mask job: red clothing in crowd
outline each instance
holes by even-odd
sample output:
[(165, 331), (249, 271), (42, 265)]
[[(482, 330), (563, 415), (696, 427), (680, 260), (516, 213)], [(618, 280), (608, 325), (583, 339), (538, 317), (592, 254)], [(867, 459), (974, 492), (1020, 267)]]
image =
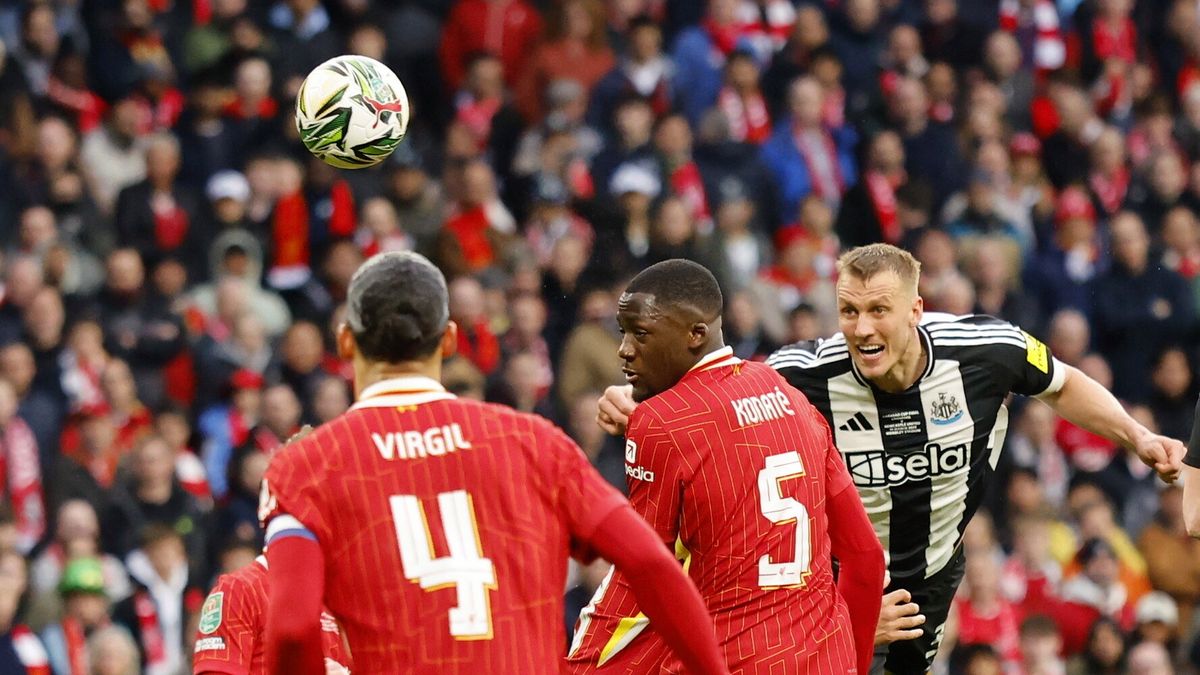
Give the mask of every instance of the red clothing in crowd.
[(460, 0), (451, 12), (442, 32), (442, 39), (438, 54), (444, 80), (451, 91), (459, 89), (465, 74), (468, 58), (472, 53), (484, 51), (496, 54), (503, 64), (505, 77), (510, 85), (515, 85), (517, 76), (524, 72), (524, 67), (533, 52), (531, 48), (541, 36), (542, 20), (537, 11), (523, 0)]

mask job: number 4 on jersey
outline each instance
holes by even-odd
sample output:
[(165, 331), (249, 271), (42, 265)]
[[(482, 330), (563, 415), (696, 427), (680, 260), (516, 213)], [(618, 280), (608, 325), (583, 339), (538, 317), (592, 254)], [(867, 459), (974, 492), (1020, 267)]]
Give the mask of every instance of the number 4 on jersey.
[(438, 503), (445, 537), (449, 550), (449, 556), (434, 558), (433, 542), (420, 498), (410, 495), (396, 495), (389, 498), (405, 577), (427, 591), (456, 587), (458, 605), (449, 611), (449, 628), (451, 636), (460, 640), (486, 640), (492, 638), (492, 623), (487, 592), (496, 588), (495, 568), (491, 560), (483, 557), (471, 497), (465, 490), (438, 494)]
[(780, 485), (782, 481), (803, 476), (805, 472), (803, 464), (798, 453), (794, 451), (766, 457), (764, 468), (758, 473), (758, 485), (761, 513), (776, 526), (795, 522), (797, 530), (794, 557), (792, 561), (771, 562), (769, 555), (763, 555), (759, 561), (759, 587), (766, 589), (800, 586), (809, 572), (811, 553), (810, 521), (806, 507), (794, 498), (783, 496)]

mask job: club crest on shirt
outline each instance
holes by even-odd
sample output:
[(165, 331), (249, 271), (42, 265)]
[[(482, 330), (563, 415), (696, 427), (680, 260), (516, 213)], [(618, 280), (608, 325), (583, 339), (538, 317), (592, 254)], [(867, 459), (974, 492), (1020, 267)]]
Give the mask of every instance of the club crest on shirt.
[(964, 413), (960, 405), (955, 397), (939, 391), (937, 400), (932, 403), (930, 412), (931, 420), (934, 424), (943, 425), (951, 424), (961, 418)]
[(209, 595), (202, 606), (198, 629), (200, 633), (207, 635), (216, 631), (220, 626), (222, 622), (223, 600), (223, 592), (216, 592)]

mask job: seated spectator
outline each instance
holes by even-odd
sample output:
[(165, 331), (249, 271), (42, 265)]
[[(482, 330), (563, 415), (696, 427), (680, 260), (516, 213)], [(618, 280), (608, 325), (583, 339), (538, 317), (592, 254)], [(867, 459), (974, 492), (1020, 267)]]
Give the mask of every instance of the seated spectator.
[(529, 352), (518, 352), (507, 359), (499, 373), (499, 379), (493, 386), (488, 400), (506, 405), (522, 412), (533, 413), (552, 419), (558, 418), (548, 394), (550, 390), (550, 382), (546, 380), (540, 356)]
[(1163, 246), (1162, 263), (1165, 268), (1172, 270), (1189, 282), (1195, 306), (1200, 312), (1200, 221), (1188, 207), (1177, 206), (1166, 213), (1163, 221), (1162, 240)]
[(261, 551), (264, 534), (257, 518), (257, 506), (263, 477), (270, 460), (270, 454), (251, 446), (243, 446), (236, 450), (229, 464), (227, 479), (230, 489), (225, 503), (212, 513), (212, 529), (210, 540), (215, 548), (212, 553), (215, 561), (217, 552), (225, 549), (232, 541), (251, 541)]
[(1032, 296), (1040, 300), (1040, 311), (1043, 316), (1049, 316), (1061, 309), (1071, 308), (1086, 312), (1090, 304), (1088, 284), (1103, 271), (1103, 252), (1097, 240), (1095, 212), (1087, 195), (1080, 187), (1069, 187), (1060, 194), (1054, 215), (1055, 230), (1053, 242), (1039, 250), (1026, 266), (1024, 283)]
[(767, 337), (757, 306), (747, 291), (730, 294), (727, 304), (723, 326), (725, 342), (732, 347), (736, 356), (749, 360), (763, 361), (780, 346)]
[(1160, 591), (1154, 591), (1142, 597), (1137, 603), (1135, 611), (1135, 629), (1132, 635), (1133, 643), (1150, 642), (1163, 646), (1169, 651), (1175, 651), (1179, 641), (1179, 616), (1176, 604), (1172, 597)]
[(1058, 599), (1062, 575), (1062, 568), (1052, 555), (1050, 547), (1050, 529), (1064, 525), (1043, 514), (1016, 514), (1009, 517), (1015, 521), (1012, 525), (1012, 554), (1005, 562), (1001, 571), (1000, 588), (1005, 598), (1017, 608), (1020, 616), (1037, 615), (1052, 611)]
[(413, 238), (403, 229), (394, 205), (384, 197), (375, 197), (365, 201), (361, 209), (360, 224), (354, 238), (364, 257), (368, 258), (381, 252), (413, 250), (414, 246)]
[(1147, 641), (1136, 644), (1128, 651), (1127, 666), (1129, 675), (1171, 675), (1174, 671), (1171, 656), (1167, 648), (1156, 642)]
[(1091, 167), (1088, 179), (1088, 187), (1102, 217), (1106, 219), (1113, 216), (1124, 206), (1131, 187), (1131, 175), (1127, 163), (1124, 135), (1115, 127), (1105, 127), (1090, 147)]
[(209, 261), (213, 282), (196, 286), (187, 296), (193, 307), (206, 319), (213, 318), (218, 312), (217, 302), (218, 288), (229, 279), (240, 281), (244, 287), (243, 291), (245, 307), (259, 318), (268, 334), (273, 338), (281, 335), (292, 321), (287, 305), (278, 294), (261, 286), (263, 258), (262, 246), (258, 238), (249, 231), (238, 229), (229, 229), (215, 239), (209, 251)]
[[(494, 7), (486, 0), (469, 0), (456, 5), (443, 26), (437, 57), (445, 85), (451, 90), (457, 89), (465, 77), (470, 55), (486, 50), (492, 50), (502, 63), (505, 80), (511, 85), (516, 82), (532, 55), (531, 45), (535, 44), (542, 31), (542, 18), (534, 7), (522, 0)], [(492, 25), (501, 27), (493, 31)]]
[(969, 174), (953, 131), (946, 125), (931, 119), (929, 115), (929, 99), (927, 89), (921, 81), (911, 78), (902, 78), (888, 98), (888, 108), (893, 127), (900, 136), (903, 144), (906, 169), (910, 175), (920, 177), (928, 182), (933, 192), (933, 206), (939, 212), (950, 195), (964, 187)]
[(150, 405), (157, 405), (163, 396), (165, 387), (162, 376), (162, 368), (185, 348), (182, 323), (165, 302), (151, 293), (145, 286), (145, 268), (139, 254), (132, 249), (124, 248), (113, 252), (108, 258), (105, 287), (98, 299), (99, 319), (105, 334), (105, 347), (109, 353), (129, 364), (136, 382), (139, 398)]
[(1191, 624), (1196, 605), (1200, 597), (1200, 542), (1188, 537), (1183, 523), (1181, 490), (1176, 486), (1169, 486), (1159, 493), (1159, 509), (1153, 521), (1144, 528), (1138, 540), (1138, 546), (1147, 563), (1148, 578), (1155, 589), (1169, 594), (1177, 605), (1180, 625), (1187, 626)]
[(1066, 675), (1066, 664), (1061, 655), (1062, 640), (1057, 627), (1050, 618), (1042, 614), (1035, 614), (1022, 621), (1020, 631), (1021, 672), (1031, 675)]
[(1194, 372), (1186, 351), (1179, 347), (1172, 346), (1164, 349), (1157, 355), (1151, 375), (1152, 392), (1149, 401), (1149, 408), (1161, 431), (1166, 436), (1186, 441), (1190, 435), (1194, 414), (1188, 408), (1194, 408), (1192, 404), (1195, 397)]
[(1000, 198), (991, 174), (976, 169), (972, 174), (966, 192), (965, 208), (957, 218), (946, 223), (945, 230), (961, 245), (967, 244), (970, 239), (985, 236), (998, 236), (1014, 242), (1025, 251), (1032, 249), (1032, 241), (1022, 235), (1014, 223), (1006, 219), (998, 203)]
[(458, 326), (458, 345), (457, 352), (472, 361), (485, 375), (493, 372), (498, 365), (501, 354), (498, 341), (488, 324), (483, 299), (483, 289), (479, 281), (471, 277), (459, 277), (449, 283), (450, 317)]
[[(493, 54), (482, 52), (471, 57), (468, 63), (466, 78), (454, 97), (455, 115), (453, 129), (462, 133), (467, 151), (472, 154), (482, 154), (490, 151), (492, 168), (502, 178), (508, 175), (523, 120), (506, 89), (502, 63)], [(529, 122), (537, 122), (540, 118), (529, 117)]]
[(65, 567), (57, 588), (63, 602), (62, 618), (48, 626), (41, 634), (53, 672), (74, 675), (84, 675), (88, 673), (87, 664), (86, 640), (100, 630), (110, 625), (112, 618), (109, 598), (105, 595), (104, 574), (100, 561), (94, 558), (82, 557), (71, 560)]
[(616, 60), (608, 43), (604, 20), (604, 6), (597, 0), (570, 0), (557, 7), (549, 19), (545, 41), (533, 51), (526, 66), (520, 71), (515, 90), (520, 111), (526, 120), (533, 122), (543, 119), (545, 108), (540, 97), (551, 81), (568, 76), (581, 84), (585, 92), (589, 92), (603, 76), (613, 68)]
[(786, 327), (782, 325), (781, 317), (801, 303), (806, 303), (816, 308), (822, 326), (828, 326), (835, 321), (836, 311), (833, 305), (834, 294), (831, 281), (820, 276), (814, 266), (816, 259), (816, 241), (798, 225), (779, 229), (775, 235), (775, 263), (760, 272), (759, 278), (752, 284), (751, 289), (758, 302), (768, 334), (774, 341), (782, 343)]
[(600, 79), (592, 90), (587, 116), (590, 124), (607, 132), (611, 131), (614, 110), (620, 100), (635, 95), (650, 102), (654, 115), (662, 115), (671, 110), (679, 95), (672, 80), (674, 71), (672, 59), (663, 53), (663, 39), (662, 28), (650, 17), (643, 15), (633, 18), (627, 29), (627, 49), (617, 65)]
[(245, 443), (251, 428), (257, 425), (261, 415), (263, 379), (257, 372), (243, 369), (235, 372), (228, 382), (226, 400), (215, 404), (202, 412), (197, 423), (197, 428), (203, 439), (201, 454), (213, 498), (218, 501), (224, 498), (228, 488), (226, 481), (227, 467), (234, 449)]
[(745, 184), (739, 178), (727, 177), (718, 185), (715, 218), (715, 229), (702, 246), (707, 265), (714, 273), (725, 293), (731, 293), (748, 286), (760, 269), (767, 265), (771, 258), (770, 243), (764, 235), (761, 223), (757, 222), (755, 205)]
[(674, 88), (678, 93), (681, 108), (692, 124), (698, 124), (704, 113), (716, 102), (721, 81), (721, 70), (730, 54), (740, 47), (753, 49), (747, 35), (740, 35), (738, 19), (738, 0), (709, 0), (704, 21), (699, 25), (687, 27), (676, 36), (671, 55), (675, 65)]
[[(1086, 640), (1081, 651), (1073, 652), (1064, 647), (1064, 653), (1069, 657), (1073, 657), (1069, 663), (1068, 672), (1104, 675), (1121, 675), (1125, 674), (1126, 650), (1124, 631), (1119, 622), (1109, 617), (1100, 617), (1086, 627)], [(1068, 633), (1059, 624), (1064, 636)]]
[(689, 217), (701, 229), (706, 231), (711, 228), (711, 214), (710, 203), (703, 177), (693, 157), (693, 135), (684, 117), (680, 115), (667, 115), (660, 120), (655, 128), (653, 142), (661, 169), (664, 187), (667, 193), (682, 200)]
[(152, 265), (165, 256), (175, 256), (189, 263), (188, 275), (197, 280), (207, 277), (203, 259), (189, 252), (207, 250), (211, 237), (210, 226), (205, 216), (201, 199), (191, 188), (176, 182), (181, 163), (180, 145), (173, 136), (161, 134), (149, 138), (146, 147), (146, 180), (123, 189), (118, 196), (115, 215), (119, 245), (132, 248)]
[(572, 405), (567, 406), (565, 430), (580, 447), (591, 462), (606, 480), (620, 491), (627, 491), (627, 486), (623, 463), (622, 446), (618, 438), (604, 434), (595, 421), (595, 403), (600, 395), (599, 391), (591, 390), (578, 393)]
[(1020, 251), (1011, 240), (997, 237), (984, 237), (972, 244), (965, 267), (974, 283), (976, 294), (976, 302), (972, 312), (991, 315), (1040, 334), (1040, 319), (1035, 301), (1019, 287)]
[(315, 425), (323, 424), (346, 412), (352, 403), (350, 389), (345, 380), (333, 375), (325, 375), (318, 382), (315, 388), (313, 403), (314, 421)]
[[(1087, 631), (1100, 619), (1111, 620), (1119, 641), (1122, 632), (1133, 629), (1134, 606), (1129, 599), (1127, 590), (1118, 578), (1119, 564), (1114, 550), (1101, 539), (1088, 539), (1081, 547), (1075, 559), (1082, 569), (1081, 573), (1064, 583), (1062, 591), (1062, 603), (1055, 609), (1055, 618), (1062, 633), (1065, 653), (1071, 655), (1087, 650), (1092, 655), (1092, 645), (1100, 638), (1089, 637)], [(1109, 672), (1104, 669), (1087, 672)]]
[[(1008, 439), (1008, 453), (1015, 466), (1029, 471), (1037, 484), (1048, 506), (1056, 510), (1063, 505), (1072, 471), (1061, 448), (1056, 441), (1056, 428), (1057, 416), (1051, 407), (1030, 402), (1023, 407), (1016, 421), (1012, 435)], [(1016, 479), (1015, 474), (1010, 480)]]
[(732, 141), (761, 144), (770, 136), (772, 127), (769, 107), (759, 86), (760, 78), (759, 64), (751, 53), (736, 50), (728, 59), (725, 66), (724, 84), (719, 91), (716, 106), (724, 115), (730, 126), (730, 137)]
[(792, 84), (788, 93), (789, 115), (777, 124), (769, 140), (762, 147), (762, 160), (773, 172), (779, 191), (780, 213), (786, 222), (796, 219), (796, 209), (802, 199), (812, 191), (832, 205), (840, 204), (844, 193), (857, 182), (857, 169), (851, 152), (856, 139), (849, 128), (830, 129), (825, 126), (822, 114), (824, 93), (819, 83), (812, 77), (801, 77)]
[(468, 164), (463, 171), (462, 195), (458, 202), (455, 214), (447, 220), (439, 240), (440, 259), (448, 275), (474, 273), (502, 263), (506, 260), (515, 225), (514, 219), (498, 198), (494, 176), (489, 166), (480, 159)]
[(113, 620), (133, 635), (140, 651), (143, 672), (147, 675), (168, 675), (176, 672), (188, 660), (183, 647), (194, 616), (199, 612), (202, 595), (196, 588), (190, 586), (188, 558), (182, 536), (170, 527), (151, 523), (140, 532), (141, 545), (127, 557), (127, 566), (135, 585), (133, 595), (113, 607)]
[(895, 194), (906, 181), (904, 148), (895, 132), (883, 130), (870, 140), (866, 154), (866, 165), (863, 169), (863, 179), (846, 192), (846, 198), (838, 212), (838, 222), (835, 227), (842, 245), (849, 246), (861, 246), (881, 241), (891, 244), (899, 244), (904, 234)]
[(580, 300), (579, 321), (565, 338), (557, 370), (558, 381), (557, 390), (559, 405), (564, 409), (569, 409), (585, 391), (591, 391), (598, 387), (619, 384), (624, 380), (619, 359), (609, 358), (617, 353), (620, 341), (615, 320), (616, 314), (616, 297), (606, 289), (594, 289), (585, 293)]
[(595, 238), (592, 225), (572, 211), (569, 206), (569, 195), (566, 187), (558, 177), (547, 175), (540, 175), (535, 178), (530, 216), (523, 229), (526, 246), (532, 251), (537, 264), (542, 267), (549, 266), (555, 245), (560, 238), (569, 234), (578, 238), (590, 248)]
[(1114, 382), (1113, 392), (1120, 398), (1137, 403), (1145, 402), (1151, 393), (1146, 375), (1152, 370), (1154, 357), (1165, 345), (1180, 343), (1192, 334), (1196, 319), (1190, 291), (1185, 281), (1175, 273), (1151, 263), (1149, 256), (1150, 240), (1142, 220), (1135, 214), (1124, 212), (1114, 217), (1110, 225), (1113, 254), (1113, 268), (1093, 280), (1093, 299), (1094, 342), (1099, 352), (1107, 358), (1113, 370)]
[(55, 514), (54, 537), (31, 564), (29, 572), (29, 588), (31, 595), (30, 617), (38, 624), (45, 624), (61, 614), (62, 602), (58, 589), (66, 568), (76, 559), (96, 559), (101, 566), (103, 590), (108, 599), (115, 602), (127, 597), (130, 592), (130, 583), (122, 561), (113, 555), (102, 552), (100, 546), (100, 526), (96, 510), (85, 500), (71, 499), (61, 504)]
[(161, 437), (171, 450), (174, 457), (176, 478), (187, 492), (196, 498), (204, 510), (211, 508), (212, 498), (204, 466), (192, 444), (193, 431), (187, 413), (183, 408), (173, 406), (159, 410), (154, 421), (154, 433)]
[(171, 528), (185, 538), (190, 559), (202, 567), (205, 556), (204, 514), (195, 498), (184, 490), (175, 476), (173, 453), (164, 441), (156, 436), (149, 436), (140, 443), (132, 455), (129, 473), (112, 491), (110, 504), (103, 517), (103, 538), (105, 550), (124, 557), (138, 546), (138, 534), (147, 525), (156, 524)]
[(80, 150), (80, 164), (89, 187), (90, 194), (103, 214), (113, 215), (119, 193), (124, 189), (142, 181), (147, 175), (146, 157), (144, 151), (144, 140), (140, 137), (138, 128), (140, 115), (137, 102), (130, 97), (115, 102), (109, 110), (105, 124), (84, 136)]
[(43, 643), (33, 631), (17, 619), (28, 580), (25, 558), (15, 550), (0, 551), (0, 672), (35, 675), (49, 675), (51, 666)]
[(131, 675), (141, 671), (137, 646), (128, 631), (118, 626), (107, 626), (98, 630), (87, 640), (87, 652), (92, 675)]
[(1089, 350), (1091, 341), (1091, 329), (1087, 319), (1080, 311), (1073, 309), (1064, 309), (1055, 313), (1048, 323), (1046, 343), (1057, 358), (1070, 366), (1078, 366)]
[(16, 522), (17, 538), (16, 547), (21, 554), (28, 554), (41, 539), (46, 529), (46, 506), (43, 491), (42, 470), (37, 441), (31, 429), (18, 413), (18, 400), (12, 383), (0, 377), (0, 487), (0, 492), (4, 497), (0, 504), (11, 510)]
[(415, 238), (415, 249), (431, 256), (436, 250), (436, 240), (442, 224), (445, 206), (441, 185), (432, 179), (424, 166), (422, 157), (406, 142), (402, 142), (389, 158), (386, 173), (388, 179), (385, 184), (386, 193), (396, 206), (398, 217), (406, 232)]
[(307, 421), (314, 419), (314, 401), (318, 384), (328, 375), (324, 367), (325, 347), (320, 329), (314, 323), (303, 321), (294, 323), (286, 332), (278, 349), (278, 362), (270, 370), (272, 380), (279, 381), (288, 386), (301, 403), (303, 412), (303, 419)]
[(1143, 184), (1132, 190), (1127, 207), (1141, 217), (1149, 234), (1156, 239), (1161, 236), (1165, 215), (1174, 207), (1184, 204), (1184, 193), (1188, 186), (1188, 174), (1180, 156), (1172, 153), (1164, 153), (1148, 160)]
[(960, 592), (954, 603), (957, 633), (955, 640), (958, 645), (991, 644), (1008, 668), (1014, 667), (1020, 660), (1019, 641), (1018, 610), (1001, 595), (999, 589), (1000, 575), (995, 558), (986, 554), (969, 557), (966, 567), (964, 582), (965, 593)]
[(1096, 114), (1087, 95), (1075, 87), (1059, 85), (1051, 92), (1054, 108), (1059, 121), (1057, 130), (1044, 139), (1042, 158), (1048, 178), (1056, 189), (1062, 190), (1070, 185), (1084, 183), (1087, 179), (1089, 147), (1103, 131), (1103, 124)]

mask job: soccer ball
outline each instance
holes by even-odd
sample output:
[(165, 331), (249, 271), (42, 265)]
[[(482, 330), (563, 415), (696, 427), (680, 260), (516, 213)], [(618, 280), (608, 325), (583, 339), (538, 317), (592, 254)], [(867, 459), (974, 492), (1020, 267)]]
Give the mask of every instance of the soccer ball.
[(379, 163), (390, 155), (406, 134), (410, 113), (408, 98), (399, 78), (385, 65), (368, 57), (356, 55), (343, 55), (329, 60), (318, 66), (306, 77), (299, 90), (296, 102), (296, 124), (301, 140), (310, 152), (332, 166), (347, 169), (365, 168)]

